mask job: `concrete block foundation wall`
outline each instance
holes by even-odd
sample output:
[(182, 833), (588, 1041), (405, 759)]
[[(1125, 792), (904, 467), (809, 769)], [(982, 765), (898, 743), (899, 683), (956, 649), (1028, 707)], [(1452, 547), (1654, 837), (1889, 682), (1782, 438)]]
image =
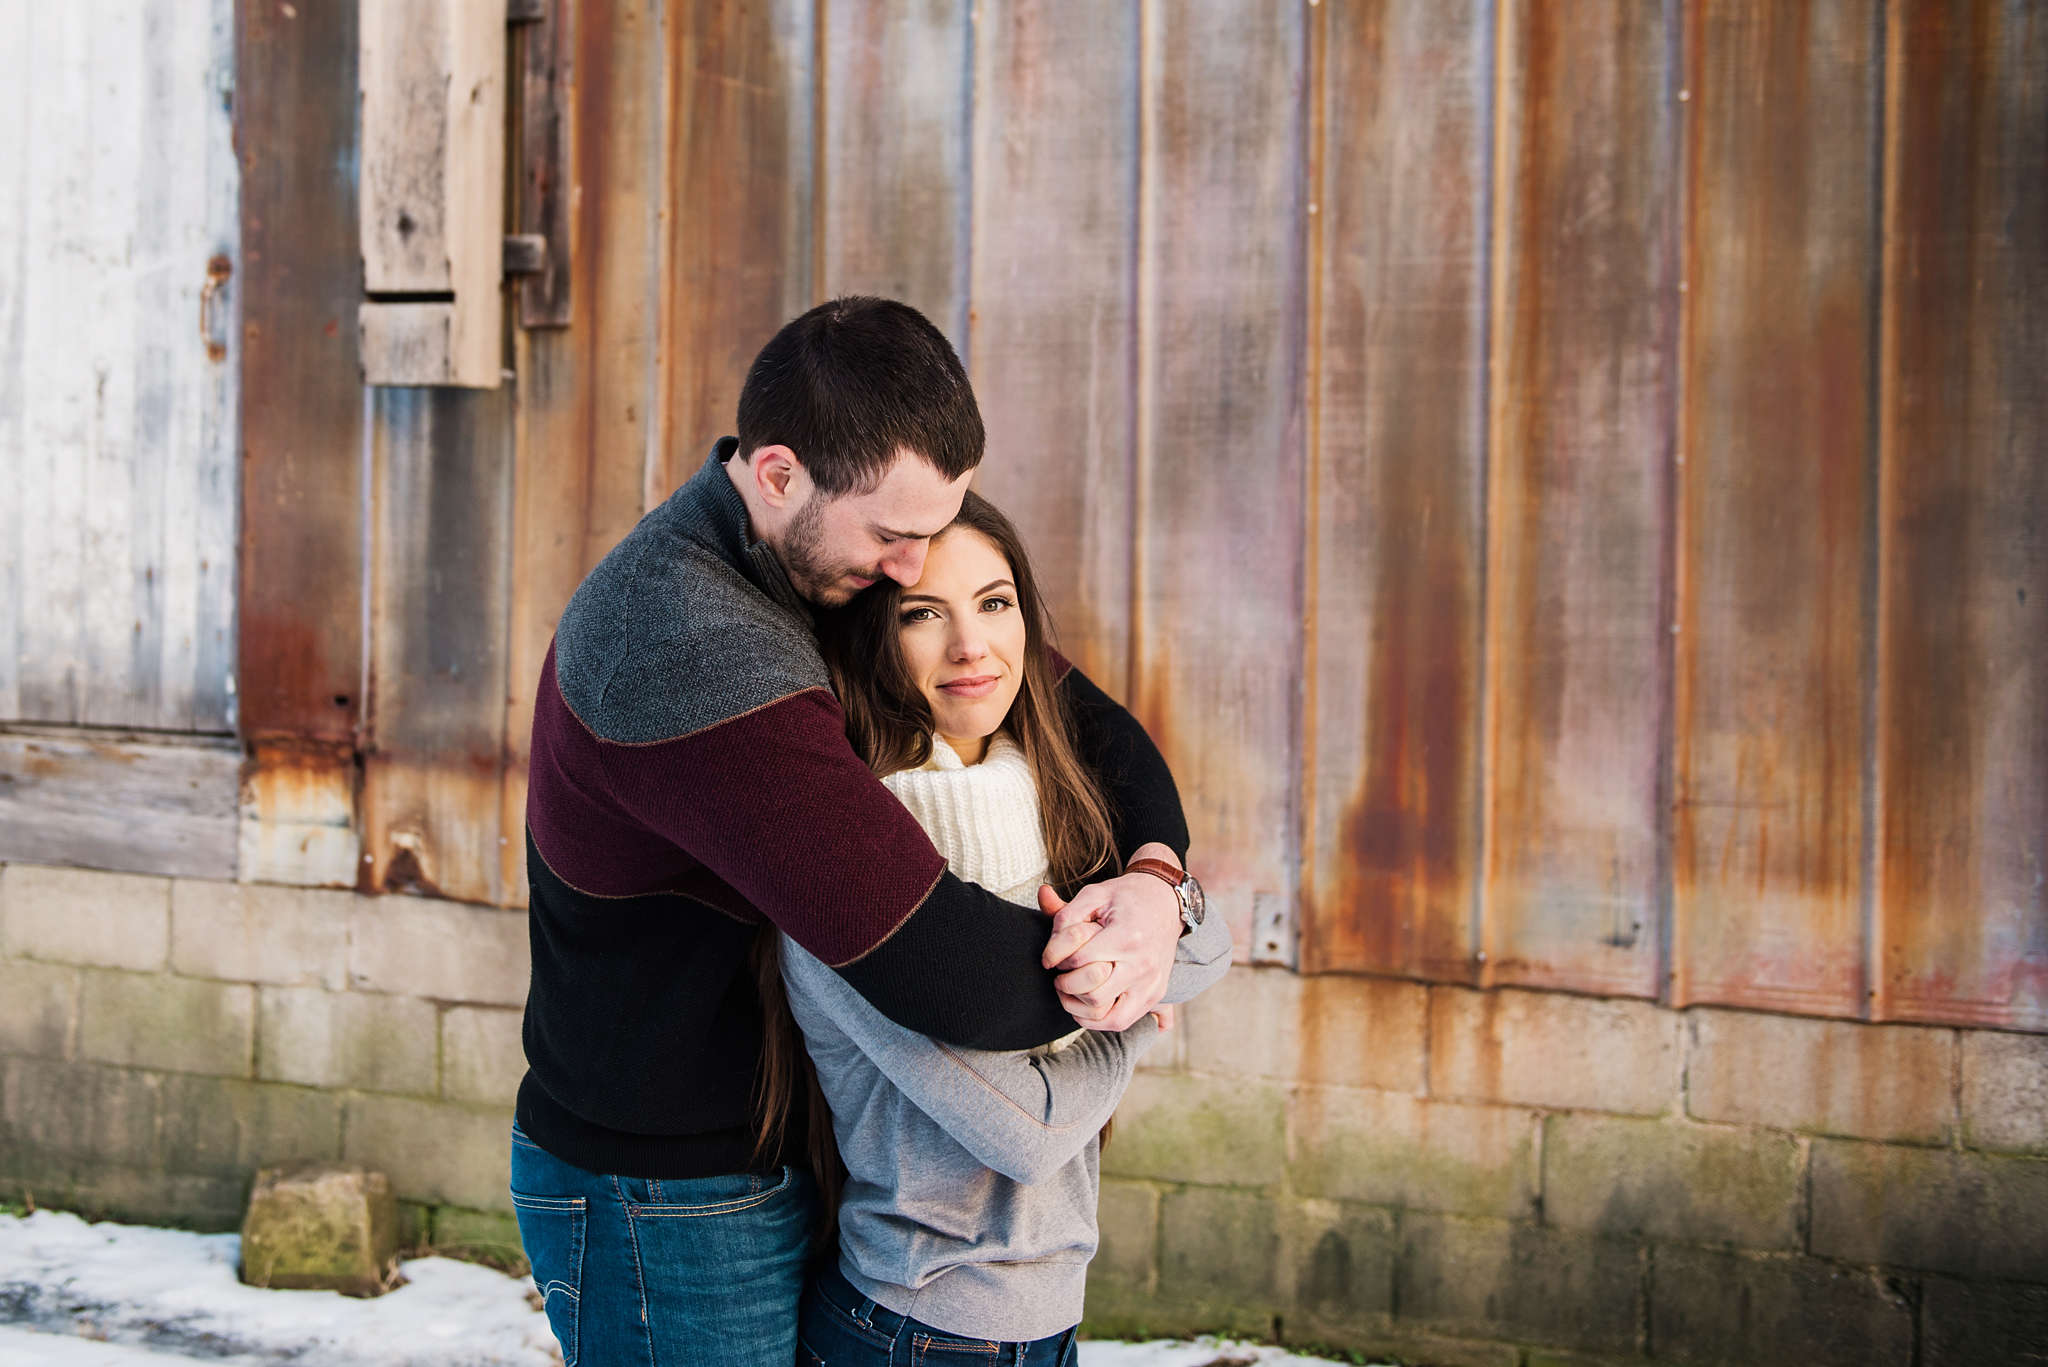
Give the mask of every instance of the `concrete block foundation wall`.
[(524, 1066), (519, 1030), (529, 973), (525, 914), (419, 899), (11, 864), (0, 869), (0, 1194), (19, 1202), (209, 1229), (237, 1228), (257, 1167), (296, 1158), (339, 1158), (388, 1172), (403, 1203), (407, 1241), (517, 1252), (506, 1184), (512, 1103)]
[[(1243, 967), (1190, 1007), (1132, 1086), (1104, 1160), (1103, 1245), (1090, 1280), (1090, 1328), (1099, 1332), (1229, 1329), (1437, 1362), (1527, 1367), (1596, 1362), (1990, 1365), (2041, 1361), (2048, 1335), (2048, 1037), (1912, 1026), (1878, 1026), (1513, 990), (1490, 992)], [(425, 900), (15, 865), (0, 869), (0, 1194), (121, 1217), (233, 1228), (258, 1165), (291, 1158), (340, 1157), (385, 1170), (414, 1218), (414, 1242), (499, 1244), (516, 1239), (506, 1192), (506, 1135), (522, 1063), (518, 1029), (528, 972), (524, 914)]]

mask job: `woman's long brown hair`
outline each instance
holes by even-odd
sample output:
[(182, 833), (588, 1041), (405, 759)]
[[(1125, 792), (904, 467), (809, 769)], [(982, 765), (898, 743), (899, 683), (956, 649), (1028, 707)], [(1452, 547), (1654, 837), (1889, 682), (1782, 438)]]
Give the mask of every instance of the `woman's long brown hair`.
[[(1037, 787), (1052, 885), (1066, 898), (1091, 878), (1116, 873), (1120, 868), (1107, 799), (1075, 748), (1074, 725), (1053, 673), (1051, 626), (1021, 537), (1012, 523), (989, 501), (971, 490), (942, 537), (973, 531), (987, 539), (1008, 564), (1026, 629), (1023, 676), (1003, 728), (1026, 757)], [(852, 747), (879, 777), (921, 765), (930, 758), (935, 720), (907, 665), (900, 639), (900, 585), (886, 579), (843, 608), (820, 615), (819, 644), (843, 710)], [(834, 1140), (828, 1107), (789, 1007), (781, 976), (779, 933), (769, 924), (757, 936), (751, 958), (763, 1007), (763, 1059), (755, 1090), (757, 1164), (779, 1151), (799, 1087), (807, 1099), (805, 1149), (825, 1204), (819, 1249), (829, 1250), (836, 1228), (836, 1209), (846, 1174)], [(1105, 1124), (1100, 1138), (1106, 1146), (1112, 1126)]]

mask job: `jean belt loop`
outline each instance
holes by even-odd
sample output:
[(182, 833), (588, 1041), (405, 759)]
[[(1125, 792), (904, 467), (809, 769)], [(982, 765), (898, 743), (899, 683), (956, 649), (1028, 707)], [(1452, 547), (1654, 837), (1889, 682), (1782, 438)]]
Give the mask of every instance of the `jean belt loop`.
[(854, 1316), (855, 1320), (864, 1328), (873, 1329), (872, 1315), (878, 1304), (873, 1299), (864, 1297)]

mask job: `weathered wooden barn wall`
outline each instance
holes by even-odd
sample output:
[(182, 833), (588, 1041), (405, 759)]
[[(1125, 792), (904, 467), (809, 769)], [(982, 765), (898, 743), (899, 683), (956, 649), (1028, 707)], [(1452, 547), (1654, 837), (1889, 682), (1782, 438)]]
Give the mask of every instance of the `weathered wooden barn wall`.
[(576, 2), (549, 5), (561, 60), (535, 76), (536, 31), (514, 32), (517, 119), (558, 81), (570, 220), (565, 326), (509, 327), (503, 391), (361, 394), (345, 319), (354, 297), (347, 10), (243, 8), (245, 213), (244, 729), (256, 748), (242, 873), (519, 904), (527, 707), (553, 622), (580, 576), (725, 433), (746, 362), (779, 322), (832, 293), (887, 292), (922, 306), (963, 349), (991, 426), (982, 486), (1028, 527), (1073, 657), (1137, 710), (1170, 753), (1197, 826), (1196, 860), (1249, 959), (1334, 971), (1869, 1017), (2048, 1029), (2048, 544), (2048, 15), (2016, 0), (1532, 4), (1531, 0), (1084, 5), (1075, 0)]
[(0, 3), (7, 41), (0, 55), (0, 728), (0, 859), (30, 857), (206, 876), (231, 876), (236, 858), (235, 641), (237, 172), (230, 136), (232, 5), (110, 0), (55, 6)]

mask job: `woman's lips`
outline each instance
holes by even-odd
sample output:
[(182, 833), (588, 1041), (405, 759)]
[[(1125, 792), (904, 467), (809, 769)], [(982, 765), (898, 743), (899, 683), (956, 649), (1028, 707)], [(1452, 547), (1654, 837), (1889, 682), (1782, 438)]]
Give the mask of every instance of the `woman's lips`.
[(987, 675), (956, 679), (939, 685), (940, 689), (954, 696), (964, 698), (978, 698), (986, 696), (993, 692), (999, 681), (999, 676)]

